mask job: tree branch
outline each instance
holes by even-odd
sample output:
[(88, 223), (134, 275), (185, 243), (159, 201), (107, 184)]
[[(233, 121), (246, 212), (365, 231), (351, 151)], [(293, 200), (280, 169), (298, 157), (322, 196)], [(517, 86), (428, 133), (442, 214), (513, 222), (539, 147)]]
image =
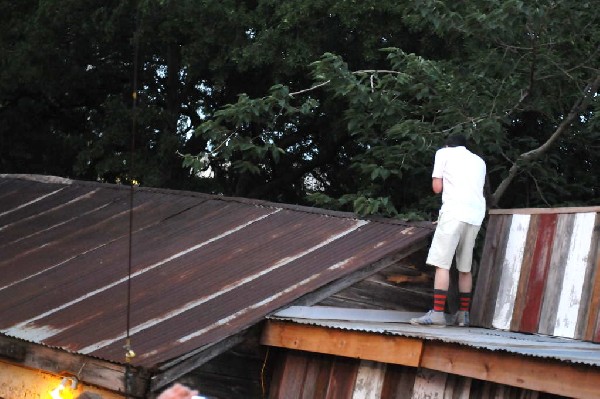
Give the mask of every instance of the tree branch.
[(547, 152), (550, 148), (568, 128), (570, 125), (585, 108), (596, 94), (600, 85), (600, 75), (597, 75), (593, 81), (590, 81), (584, 90), (582, 96), (575, 102), (567, 116), (559, 125), (546, 142), (537, 148), (521, 154), (512, 165), (507, 175), (498, 186), (493, 194), (491, 206), (497, 206), (501, 197), (503, 196), (510, 184), (522, 169), (523, 162), (530, 161), (538, 158)]
[(289, 93), (289, 96), (292, 97), (296, 95), (302, 94), (307, 92), (312, 91), (318, 88), (326, 85), (330, 83), (330, 79), (326, 81), (306, 89), (301, 90), (296, 92)]
[[(391, 70), (358, 70), (356, 71), (350, 72), (354, 75), (369, 73), (373, 74), (377, 73), (394, 74), (403, 74), (403, 72)], [(305, 89), (295, 92), (289, 93), (289, 96), (293, 97), (294, 96), (315, 90), (316, 89), (325, 86), (331, 82), (331, 79)]]
[(535, 185), (539, 195), (543, 202), (549, 207), (551, 207), (551, 205), (546, 199), (541, 189), (537, 180), (533, 174), (529, 172), (528, 173), (529, 175), (533, 181)]

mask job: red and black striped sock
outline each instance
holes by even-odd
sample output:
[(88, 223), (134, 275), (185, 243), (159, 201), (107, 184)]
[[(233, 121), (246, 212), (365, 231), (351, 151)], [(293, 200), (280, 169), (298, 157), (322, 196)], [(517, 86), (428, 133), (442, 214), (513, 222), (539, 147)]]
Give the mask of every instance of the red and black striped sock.
[(434, 291), (433, 310), (437, 312), (438, 311), (444, 312), (445, 308), (445, 304), (447, 296), (447, 290), (442, 290), (434, 289)]
[(459, 310), (462, 311), (469, 311), (471, 300), (471, 294), (470, 292), (468, 293), (459, 293)]

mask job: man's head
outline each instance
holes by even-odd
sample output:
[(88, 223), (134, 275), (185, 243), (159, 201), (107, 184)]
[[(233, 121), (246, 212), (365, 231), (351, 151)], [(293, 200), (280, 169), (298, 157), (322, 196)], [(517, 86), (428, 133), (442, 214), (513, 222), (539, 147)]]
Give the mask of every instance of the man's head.
[(460, 134), (456, 134), (451, 136), (447, 138), (445, 142), (445, 146), (450, 147), (466, 146), (467, 141), (465, 136)]

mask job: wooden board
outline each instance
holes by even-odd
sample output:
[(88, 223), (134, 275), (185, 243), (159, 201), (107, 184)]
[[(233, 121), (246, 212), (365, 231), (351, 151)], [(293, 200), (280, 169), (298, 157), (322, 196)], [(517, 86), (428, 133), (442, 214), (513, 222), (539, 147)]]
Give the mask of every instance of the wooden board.
[(305, 384), (305, 376), (309, 357), (307, 354), (300, 352), (290, 352), (286, 354), (284, 363), (281, 371), (282, 377), (278, 386), (278, 391), (276, 395), (271, 398), (301, 399), (302, 388)]
[(424, 265), (428, 249), (424, 248), (404, 258), (400, 259), (374, 274), (366, 277), (347, 288), (333, 294), (317, 304), (324, 306), (331, 306), (345, 308), (380, 309), (420, 312), (428, 310), (431, 305), (431, 294), (433, 283), (434, 268)]
[(575, 214), (560, 214), (558, 218), (550, 262), (550, 267), (543, 296), (538, 331), (538, 333), (549, 335), (553, 335), (555, 325), (564, 276), (569, 246), (569, 240), (567, 238), (571, 236), (573, 229), (573, 225), (575, 218)]
[(270, 320), (266, 323), (261, 340), (262, 345), (267, 345), (327, 354), (334, 354), (340, 356), (377, 361), (386, 363), (406, 365), (416, 367), (420, 359), (423, 343), (420, 339), (395, 336), (380, 336), (377, 340), (369, 339), (370, 333), (355, 331), (344, 331), (320, 328), (316, 326), (293, 324)]
[(504, 251), (510, 225), (511, 215), (500, 215), (489, 219), (485, 235), (485, 241), (483, 251), (484, 256), (481, 261), (477, 276), (473, 294), (473, 300), (471, 310), (471, 324), (475, 326), (479, 326), (488, 328), (492, 326), (493, 313), (495, 306), (501, 268), (496, 266), (504, 258)]
[(459, 376), (451, 374), (448, 374), (445, 393), (444, 397), (448, 397), (454, 399), (468, 399), (472, 398), (471, 393), (471, 387), (472, 379), (467, 377)]
[[(422, 344), (422, 355), (417, 365), (418, 369), (427, 369), (473, 379), (473, 387), (467, 387), (458, 380), (449, 380), (450, 376), (445, 376), (444, 385), (438, 389), (439, 379), (433, 374), (432, 380), (428, 380), (424, 374), (415, 379), (414, 389), (411, 394), (404, 383), (403, 388), (393, 387), (386, 374), (381, 392), (389, 395), (381, 399), (395, 399), (403, 392), (402, 398), (419, 398), (428, 393), (432, 398), (436, 394), (452, 393), (452, 397), (468, 397), (474, 399), (504, 397), (527, 397), (524, 391), (492, 385), (487, 386), (485, 395), (480, 395), (474, 380), (479, 380), (515, 387), (519, 389), (544, 392), (570, 397), (593, 399), (600, 399), (600, 369), (597, 367), (566, 362), (554, 359), (534, 357), (469, 347), (463, 345), (446, 343), (439, 341), (425, 340)], [(341, 396), (326, 396), (330, 398), (347, 398), (348, 390), (341, 384), (348, 384), (356, 388), (356, 373), (358, 369), (358, 362), (355, 355), (348, 356), (347, 348), (365, 345), (369, 347), (387, 347), (386, 341), (390, 337), (375, 333), (368, 333), (357, 335), (355, 331), (343, 330), (335, 330), (335, 336), (327, 335), (332, 329), (324, 327), (299, 325), (287, 322), (269, 322), (266, 327), (267, 332), (263, 336), (263, 344), (272, 345), (304, 351), (310, 351), (315, 346), (311, 342), (315, 339), (323, 342), (321, 348), (327, 347), (330, 352), (336, 355), (331, 374), (338, 377), (329, 380), (328, 392), (335, 392)], [(381, 352), (369, 360), (389, 364), (389, 354)], [(401, 357), (403, 350), (411, 351), (411, 346), (407, 345), (395, 349), (395, 354)], [(341, 360), (339, 356), (348, 357), (342, 365), (342, 370), (333, 370)], [(318, 353), (311, 356), (323, 356)], [(322, 397), (315, 395), (313, 399)], [(311, 355), (300, 351), (306, 356)]]
[[(81, 382), (121, 394), (126, 391), (125, 380), (125, 366), (67, 352), (4, 336), (0, 336), (0, 347), (11, 348), (10, 353), (19, 353), (19, 358), (7, 359), (7, 363), (56, 375), (67, 373), (71, 375), (76, 375)], [(149, 376), (143, 370), (132, 369), (131, 377), (129, 381), (129, 392), (131, 396), (140, 398), (145, 396)]]
[(584, 339), (589, 325), (591, 323), (590, 319), (596, 319), (593, 309), (591, 307), (591, 300), (593, 296), (593, 290), (595, 279), (597, 272), (597, 252), (599, 248), (600, 234), (600, 214), (593, 214), (593, 223), (592, 232), (589, 238), (589, 251), (584, 261), (587, 263), (585, 275), (583, 279), (583, 284), (579, 309), (579, 313), (577, 317), (577, 324), (573, 338), (578, 339)]
[(386, 369), (386, 364), (384, 363), (363, 360), (360, 363), (357, 373), (352, 399), (380, 399), (382, 391)]
[(600, 399), (600, 372), (597, 368), (559, 362), (555, 360), (526, 357), (495, 351), (488, 351), (437, 342), (428, 342), (424, 349), (421, 366), (427, 368), (444, 372), (536, 391), (547, 392), (568, 397), (592, 399)]
[(412, 394), (418, 368), (396, 365), (392, 365), (388, 364), (386, 368), (385, 381), (382, 390), (382, 399), (404, 399), (409, 398)]
[(433, 370), (420, 368), (417, 374), (411, 399), (420, 399), (441, 398), (445, 398), (445, 391), (446, 381), (448, 377), (447, 373), (440, 372)]
[(557, 221), (557, 215), (553, 214), (543, 214), (537, 216), (537, 233), (533, 250), (530, 249), (527, 251), (533, 254), (530, 268), (524, 289), (519, 288), (520, 293), (519, 298), (523, 299), (520, 319), (516, 319), (519, 323), (512, 329), (515, 331), (521, 331), (531, 333), (537, 332), (541, 309), (541, 305), (549, 269)]
[(269, 378), (272, 374), (271, 367), (277, 354), (277, 348), (270, 348), (259, 345), (260, 328), (252, 328), (246, 335), (244, 341), (232, 348), (198, 366), (190, 372), (186, 373), (184, 379), (176, 378), (181, 382), (200, 391), (200, 396), (226, 398), (234, 397), (247, 398), (262, 397), (269, 385)]
[(589, 264), (588, 259), (591, 247), (591, 239), (595, 223), (596, 213), (576, 213), (574, 220), (573, 231), (570, 237), (562, 289), (558, 305), (556, 320), (552, 335), (571, 338), (575, 337), (577, 322), (581, 300), (583, 285)]
[(526, 296), (529, 280), (533, 266), (534, 256), (535, 251), (531, 250), (537, 247), (536, 246), (541, 216), (539, 215), (532, 215), (530, 219), (529, 226), (526, 238), (525, 246), (522, 264), (520, 270), (520, 274), (514, 304), (510, 326), (511, 330), (518, 330), (522, 319), (526, 301)]
[(351, 399), (358, 369), (356, 360), (340, 357), (335, 357), (333, 364), (327, 389), (324, 399)]
[(511, 222), (508, 240), (506, 246), (504, 259), (501, 268), (502, 268), (498, 291), (492, 324), (493, 328), (508, 330), (511, 324), (512, 316), (524, 253), (528, 229), (531, 215), (514, 215)]
[(584, 338), (586, 340), (590, 340), (596, 342), (600, 342), (600, 259), (600, 214), (598, 214), (596, 220), (596, 224), (593, 241), (596, 247), (595, 253), (591, 253), (590, 262), (595, 265), (589, 279), (590, 283), (590, 294), (588, 299), (587, 312), (587, 321)]
[(592, 212), (596, 213), (600, 212), (600, 206), (592, 206), (590, 207), (567, 207), (545, 208), (529, 208), (507, 209), (493, 209), (488, 212), (491, 215), (500, 215), (507, 214), (511, 215), (516, 214), (526, 214), (530, 215), (539, 214), (561, 214), (584, 213)]
[[(31, 399), (36, 398), (45, 399), (50, 397), (49, 392), (57, 387), (61, 382), (62, 376), (55, 375), (32, 369), (17, 366), (0, 361), (0, 398), (13, 399)], [(75, 397), (84, 392), (94, 393), (100, 395), (104, 399), (125, 399), (124, 395), (92, 387), (80, 382), (75, 390), (70, 392)]]
[(576, 208), (562, 213), (554, 212), (533, 212), (495, 213), (490, 216), (480, 271), (474, 291), (471, 322), (475, 326), (541, 334), (596, 341), (600, 340), (600, 260), (600, 214), (589, 208)]
[(311, 399), (316, 398), (325, 393), (329, 384), (329, 380), (333, 364), (334, 358), (335, 357), (322, 355), (312, 355), (307, 368), (304, 386), (301, 388), (302, 394), (301, 399)]
[(482, 310), (484, 319), (484, 326), (490, 328), (492, 327), (498, 294), (500, 281), (502, 274), (502, 267), (499, 267), (502, 263), (505, 256), (506, 246), (509, 236), (510, 228), (512, 221), (512, 215), (503, 215), (501, 218), (501, 229), (494, 241), (498, 248), (491, 254), (492, 270), (490, 274), (490, 280), (488, 284), (487, 291), (483, 291), (482, 295), (488, 297), (487, 304)]

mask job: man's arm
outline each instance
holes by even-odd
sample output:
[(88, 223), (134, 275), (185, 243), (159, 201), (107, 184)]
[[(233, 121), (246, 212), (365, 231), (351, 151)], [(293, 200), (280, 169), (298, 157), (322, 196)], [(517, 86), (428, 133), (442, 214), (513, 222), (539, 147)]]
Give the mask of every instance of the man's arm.
[(434, 192), (434, 193), (439, 194), (443, 191), (443, 179), (441, 178), (434, 178), (436, 177), (432, 178), (432, 188)]

